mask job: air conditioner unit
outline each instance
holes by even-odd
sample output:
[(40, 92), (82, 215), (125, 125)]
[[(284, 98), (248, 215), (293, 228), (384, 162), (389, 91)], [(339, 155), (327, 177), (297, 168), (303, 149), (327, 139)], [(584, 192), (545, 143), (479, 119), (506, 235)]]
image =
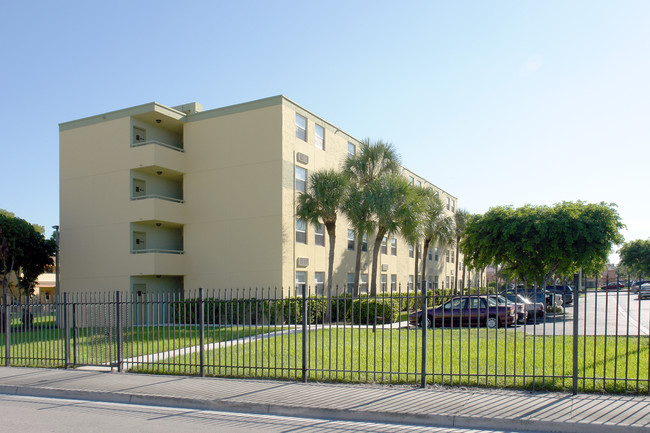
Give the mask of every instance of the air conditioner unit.
[(309, 162), (309, 156), (305, 154), (298, 152), (296, 158), (297, 156), (297, 161), (304, 164), (308, 164)]
[(299, 257), (297, 261), (297, 265), (300, 267), (305, 267), (309, 266), (309, 258), (305, 257)]
[(389, 269), (389, 265), (387, 264), (382, 264), (382, 271), (387, 271)]

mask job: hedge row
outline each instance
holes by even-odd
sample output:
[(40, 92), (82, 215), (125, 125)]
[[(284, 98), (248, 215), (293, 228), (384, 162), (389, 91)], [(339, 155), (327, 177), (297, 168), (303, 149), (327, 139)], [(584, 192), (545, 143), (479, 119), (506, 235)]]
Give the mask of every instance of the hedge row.
[[(302, 297), (291, 297), (277, 300), (262, 300), (254, 298), (245, 298), (230, 300), (223, 300), (208, 298), (204, 300), (204, 322), (208, 324), (303, 324), (303, 304)], [(420, 295), (391, 293), (383, 293), (371, 298), (366, 293), (356, 298), (348, 294), (332, 297), (332, 322), (346, 321), (361, 324), (373, 324), (376, 316), (379, 323), (391, 323), (398, 320), (400, 311), (413, 311), (420, 308), (421, 299)], [(199, 322), (198, 309), (198, 298), (172, 303), (172, 316), (175, 323), (184, 324), (195, 324)], [(310, 297), (307, 301), (308, 323), (313, 324), (323, 323), (326, 316), (327, 297)], [(439, 305), (451, 297), (451, 290), (435, 290), (435, 303)], [(427, 293), (427, 306), (431, 307), (434, 302), (434, 292), (430, 290)]]

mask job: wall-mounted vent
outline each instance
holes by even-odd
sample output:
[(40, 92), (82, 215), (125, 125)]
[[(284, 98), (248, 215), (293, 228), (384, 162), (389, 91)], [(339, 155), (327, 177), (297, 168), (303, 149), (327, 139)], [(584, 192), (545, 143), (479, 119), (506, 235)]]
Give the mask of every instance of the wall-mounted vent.
[(309, 266), (309, 258), (305, 257), (299, 257), (297, 261), (297, 265), (300, 267), (305, 267)]
[(388, 270), (389, 269), (389, 265), (387, 264), (382, 264), (382, 271), (384, 271), (384, 272)]
[(299, 162), (303, 164), (308, 164), (309, 162), (309, 156), (303, 153), (298, 152), (296, 156), (298, 162)]

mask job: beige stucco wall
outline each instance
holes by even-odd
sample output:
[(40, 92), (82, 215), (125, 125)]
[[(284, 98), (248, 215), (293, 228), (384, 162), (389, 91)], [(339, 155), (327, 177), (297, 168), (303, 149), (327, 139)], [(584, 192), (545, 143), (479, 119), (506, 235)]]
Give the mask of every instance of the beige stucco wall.
[(186, 289), (202, 287), (210, 289), (264, 287), (279, 284), (282, 258), (281, 214), (281, 105), (275, 105), (254, 110), (228, 114), (214, 113), (214, 117), (208, 117), (186, 123), (184, 137), (187, 161), (184, 183), (185, 206), (187, 218), (185, 227)]

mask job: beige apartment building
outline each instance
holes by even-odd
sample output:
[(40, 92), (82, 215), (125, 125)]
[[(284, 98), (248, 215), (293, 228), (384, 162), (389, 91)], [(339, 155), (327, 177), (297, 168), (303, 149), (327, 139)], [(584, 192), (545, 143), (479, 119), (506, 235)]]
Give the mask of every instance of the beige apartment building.
[[(207, 111), (196, 103), (173, 107), (151, 103), (60, 124), (60, 290), (69, 293), (111, 290), (129, 290), (135, 293), (181, 293), (196, 289), (278, 288), (286, 295), (295, 295), (295, 287), (304, 284), (321, 293), (327, 268), (328, 240), (323, 227), (306, 224), (295, 217), (297, 198), (312, 172), (323, 168), (338, 167), (359, 149), (360, 141), (285, 97), (278, 96)], [(385, 241), (378, 266), (380, 291), (413, 285), (414, 249), (398, 236)], [(369, 245), (356, 245), (348, 220), (339, 218), (333, 280), (342, 292), (353, 279), (355, 248), (370, 249)], [(433, 248), (426, 262), (431, 285), (452, 286), (454, 278), (453, 247)], [(451, 215), (457, 208), (457, 198), (406, 169), (402, 170), (412, 183), (437, 190)], [(368, 287), (371, 251), (363, 253), (362, 291)]]

